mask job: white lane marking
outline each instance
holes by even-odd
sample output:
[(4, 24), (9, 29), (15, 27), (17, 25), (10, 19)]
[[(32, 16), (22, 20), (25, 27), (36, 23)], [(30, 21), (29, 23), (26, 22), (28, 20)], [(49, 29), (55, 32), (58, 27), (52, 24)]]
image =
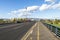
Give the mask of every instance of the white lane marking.
[(32, 29), (30, 33), (32, 34), (33, 30)]
[(36, 27), (37, 23), (34, 24), (36, 25), (33, 25), (31, 29), (20, 39), (22, 40), (26, 40), (28, 37), (33, 31), (30, 30), (32, 30)]
[(39, 23), (36, 25), (38, 25), (37, 32), (37, 40), (39, 40)]

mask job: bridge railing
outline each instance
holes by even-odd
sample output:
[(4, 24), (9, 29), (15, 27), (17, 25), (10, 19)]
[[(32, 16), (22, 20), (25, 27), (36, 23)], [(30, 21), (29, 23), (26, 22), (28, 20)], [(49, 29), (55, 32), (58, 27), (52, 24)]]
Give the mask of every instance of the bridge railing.
[(44, 23), (43, 23), (47, 28), (57, 36), (60, 37), (60, 28), (56, 26), (50, 24)]

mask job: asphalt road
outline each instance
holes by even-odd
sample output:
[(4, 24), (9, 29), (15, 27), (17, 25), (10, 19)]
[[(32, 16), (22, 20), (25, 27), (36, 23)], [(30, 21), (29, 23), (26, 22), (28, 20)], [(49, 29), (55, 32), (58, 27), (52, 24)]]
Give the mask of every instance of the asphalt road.
[(36, 26), (29, 32), (31, 32), (26, 39), (27, 40), (59, 40), (59, 39), (55, 37), (49, 29), (45, 27), (46, 26), (41, 23), (42, 22), (37, 22)]
[(6, 26), (2, 28), (0, 28), (0, 40), (20, 40), (26, 33), (35, 23), (36, 22), (27, 22), (25, 23), (21, 23), (13, 25), (8, 25), (6, 28)]
[(37, 23), (35, 27), (34, 27), (32, 31), (31, 29), (32, 32), (28, 37), (26, 40), (40, 40), (40, 31), (39, 33), (40, 29), (39, 25), (41, 24)]

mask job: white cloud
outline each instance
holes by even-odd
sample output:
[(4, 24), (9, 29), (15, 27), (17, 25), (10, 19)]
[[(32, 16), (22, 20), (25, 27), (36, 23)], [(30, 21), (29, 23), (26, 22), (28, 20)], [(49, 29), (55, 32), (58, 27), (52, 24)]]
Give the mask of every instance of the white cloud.
[(37, 10), (39, 6), (31, 6), (27, 7), (24, 9), (22, 9), (16, 10), (21, 13), (33, 11)]
[(45, 0), (45, 2), (54, 2), (56, 0)]
[(60, 2), (56, 4), (55, 4), (52, 6), (50, 7), (53, 9), (60, 9)]
[(51, 2), (51, 4), (42, 4), (39, 9), (41, 11), (51, 9), (51, 7), (55, 4), (55, 0), (45, 0), (45, 2)]
[(25, 9), (20, 9), (16, 11), (22, 13), (28, 11)]
[(40, 11), (51, 9), (60, 9), (60, 2), (58, 3), (54, 3), (53, 1), (53, 3), (49, 5), (47, 4), (42, 4), (40, 8)]
[[(42, 11), (52, 9), (59, 9), (60, 7), (60, 2), (58, 3), (53, 2), (50, 4), (43, 4), (40, 6), (30, 6), (23, 9), (20, 9), (12, 11), (9, 13), (7, 14), (11, 14), (13, 16), (18, 16), (19, 17), (31, 15), (31, 13), (38, 10)], [(53, 1), (51, 0), (45, 0), (48, 1)]]
[(40, 7), (38, 6), (29, 6), (31, 7), (27, 7), (27, 11), (34, 11), (38, 9)]
[(28, 6), (30, 7), (26, 7), (25, 9), (20, 9), (13, 11), (12, 11), (9, 13), (7, 14), (10, 14), (15, 15), (19, 17), (22, 16), (26, 16), (31, 15), (31, 12), (33, 12), (37, 10), (38, 10), (39, 6)]
[(46, 4), (42, 4), (44, 5), (41, 5), (40, 9), (39, 7), (40, 11), (42, 11), (48, 9), (48, 5)]
[(53, 3), (49, 5), (47, 4), (42, 4), (39, 9), (41, 11), (51, 9), (51, 6), (55, 3)]

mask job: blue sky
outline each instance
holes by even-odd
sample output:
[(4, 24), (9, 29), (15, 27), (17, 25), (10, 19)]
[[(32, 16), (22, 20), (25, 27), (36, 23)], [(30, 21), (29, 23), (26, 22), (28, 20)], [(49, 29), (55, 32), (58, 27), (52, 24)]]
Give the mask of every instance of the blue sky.
[(18, 18), (24, 17), (35, 18), (49, 18), (47, 19), (51, 18), (54, 19), (55, 18), (59, 18), (60, 20), (60, 1), (58, 0), (0, 0), (0, 18), (15, 18), (13, 17)]

